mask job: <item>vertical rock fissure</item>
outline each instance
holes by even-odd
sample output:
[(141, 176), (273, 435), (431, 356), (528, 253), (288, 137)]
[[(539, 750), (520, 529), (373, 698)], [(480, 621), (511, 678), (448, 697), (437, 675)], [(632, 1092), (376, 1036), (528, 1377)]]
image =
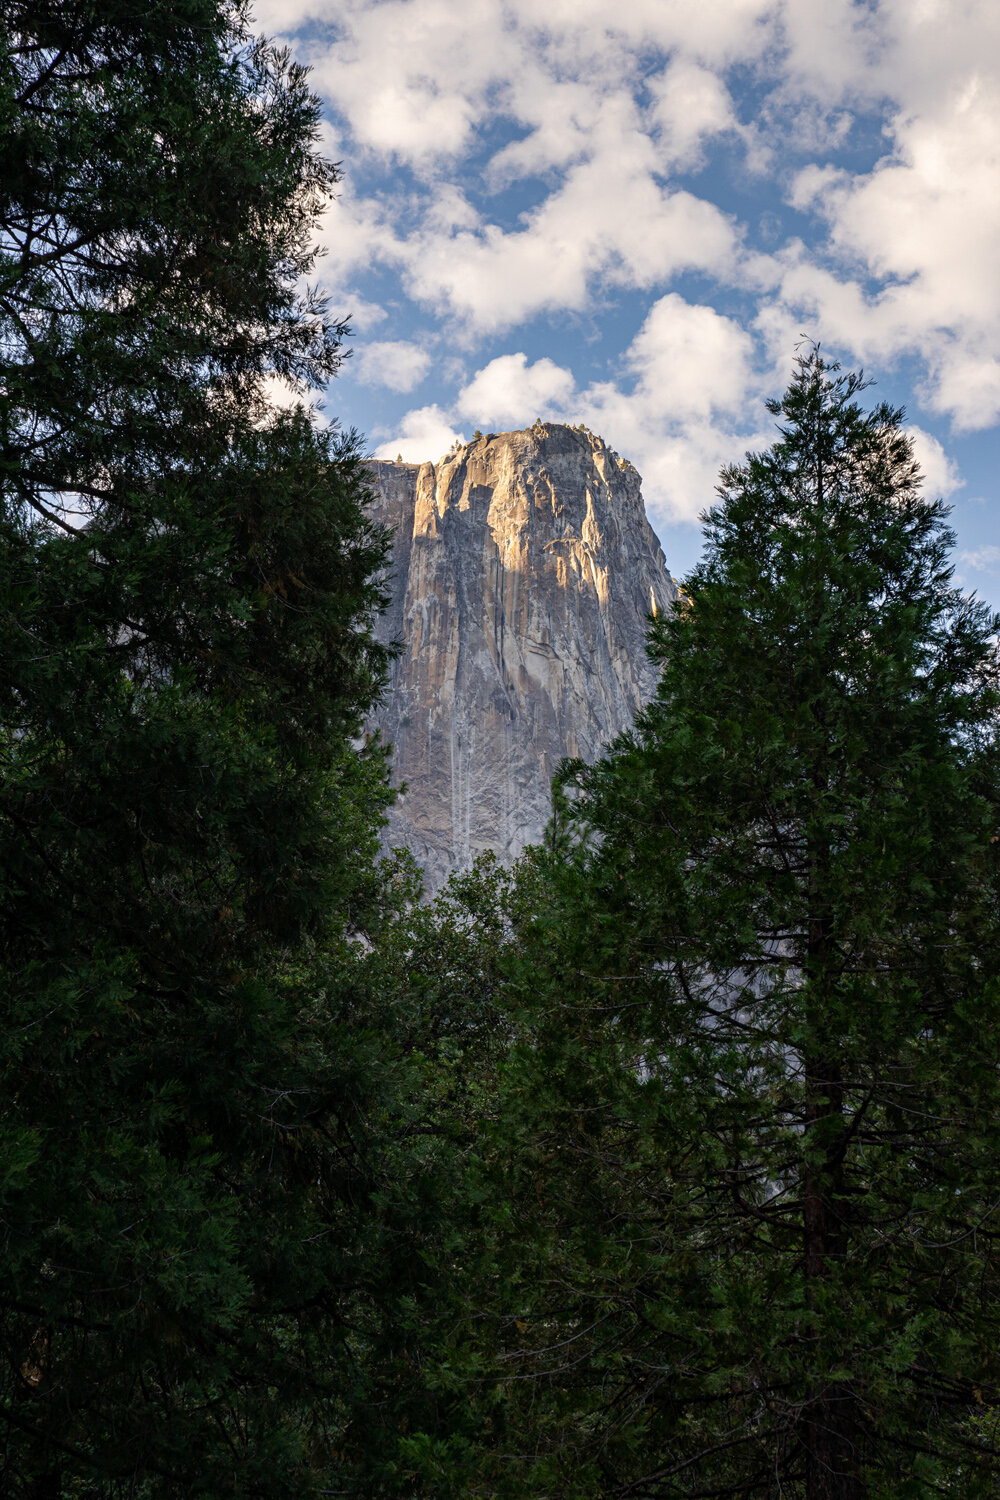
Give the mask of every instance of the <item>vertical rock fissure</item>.
[(388, 843), (407, 845), (423, 867), (431, 890), (487, 847), (505, 861), (542, 836), (549, 814), (551, 773), (566, 754), (593, 760), (652, 694), (656, 678), (644, 651), (650, 607), (667, 608), (677, 591), (644, 510), (639, 474), (591, 433), (555, 424), (478, 439), (433, 464), (372, 463), (375, 515), (397, 535), (388, 581), (392, 596), (379, 633), (405, 642), (376, 722), (393, 747), (394, 779), (408, 788), (391, 814)]

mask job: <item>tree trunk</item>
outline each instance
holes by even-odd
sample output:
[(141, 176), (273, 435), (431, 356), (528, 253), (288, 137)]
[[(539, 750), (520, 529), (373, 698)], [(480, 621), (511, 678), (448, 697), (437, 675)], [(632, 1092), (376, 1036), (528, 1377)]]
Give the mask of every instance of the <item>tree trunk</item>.
[[(824, 1381), (815, 1369), (810, 1375), (802, 1421), (802, 1436), (806, 1452), (806, 1500), (863, 1500), (864, 1488), (860, 1475), (854, 1395), (848, 1383)], [(839, 1140), (830, 1140), (823, 1171), (808, 1170), (803, 1204), (804, 1258), (807, 1302), (811, 1315), (811, 1335), (818, 1362), (824, 1364), (829, 1352), (823, 1314), (817, 1307), (816, 1289), (828, 1277), (830, 1255), (839, 1260), (844, 1254), (845, 1228), (842, 1217), (842, 1192)], [(843, 1086), (838, 1072), (831, 1064), (807, 1066), (807, 1126), (843, 1112)]]
[(864, 1489), (857, 1471), (858, 1456), (854, 1439), (853, 1396), (845, 1386), (833, 1384), (825, 1386), (810, 1397), (805, 1417), (806, 1471), (806, 1500), (863, 1500)]
[[(846, 1382), (830, 1382), (822, 1373), (831, 1363), (829, 1312), (816, 1294), (830, 1275), (830, 1260), (841, 1266), (848, 1245), (843, 1213), (845, 1201), (843, 1173), (844, 1097), (842, 1068), (833, 1060), (837, 1034), (831, 1035), (833, 987), (830, 983), (830, 918), (822, 893), (829, 862), (825, 840), (814, 844), (809, 862), (809, 913), (806, 971), (811, 991), (809, 1005), (814, 1050), (805, 1059), (805, 1139), (815, 1130), (822, 1130), (825, 1149), (821, 1164), (811, 1155), (806, 1165), (803, 1207), (803, 1257), (814, 1366), (807, 1374), (802, 1432), (806, 1453), (806, 1500), (862, 1500), (864, 1492), (856, 1441), (855, 1394)], [(818, 794), (825, 790), (825, 779), (818, 767), (813, 779)], [(831, 1362), (840, 1364), (840, 1350), (834, 1350)]]

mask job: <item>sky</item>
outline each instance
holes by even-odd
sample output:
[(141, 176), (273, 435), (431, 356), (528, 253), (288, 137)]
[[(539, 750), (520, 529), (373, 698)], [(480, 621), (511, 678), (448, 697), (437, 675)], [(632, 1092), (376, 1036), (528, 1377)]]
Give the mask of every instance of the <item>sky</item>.
[(995, 0), (256, 0), (256, 25), (306, 64), (323, 107), (322, 147), (343, 166), (337, 197), (323, 217), (316, 278), (353, 327), (352, 352), (323, 402), (323, 416), (360, 429), (373, 455), (435, 461), (459, 438), (527, 426), (536, 418), (586, 424), (639, 469), (648, 512), (674, 576), (683, 577), (701, 553), (698, 516), (713, 500), (719, 467), (772, 442), (775, 430), (762, 402), (785, 389), (802, 338), (877, 381), (869, 396), (903, 406), (930, 491), (952, 504), (957, 581), (1000, 606), (1000, 7)]

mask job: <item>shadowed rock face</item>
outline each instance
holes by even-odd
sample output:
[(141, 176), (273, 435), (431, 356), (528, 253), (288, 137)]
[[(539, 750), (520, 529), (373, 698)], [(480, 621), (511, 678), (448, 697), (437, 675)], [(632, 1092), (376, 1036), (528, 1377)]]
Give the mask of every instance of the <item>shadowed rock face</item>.
[(488, 847), (508, 862), (528, 843), (539, 841), (549, 816), (551, 777), (564, 755), (592, 761), (652, 694), (656, 678), (644, 651), (648, 614), (669, 605), (678, 593), (644, 512), (639, 474), (595, 436), (557, 424), (480, 438), (434, 464), (373, 463), (374, 511), (396, 534), (391, 574), (392, 599), (380, 626), (381, 637), (405, 642), (376, 722), (393, 746), (394, 779), (408, 787), (390, 817), (389, 843), (407, 845), (424, 869), (431, 890)]

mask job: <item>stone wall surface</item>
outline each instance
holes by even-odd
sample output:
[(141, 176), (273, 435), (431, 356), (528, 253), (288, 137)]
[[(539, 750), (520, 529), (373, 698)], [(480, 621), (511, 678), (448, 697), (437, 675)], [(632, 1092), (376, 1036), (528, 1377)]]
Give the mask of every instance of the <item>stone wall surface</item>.
[(505, 862), (542, 835), (550, 812), (550, 779), (563, 756), (593, 760), (652, 694), (656, 676), (643, 650), (649, 613), (669, 606), (677, 592), (645, 513), (637, 471), (590, 432), (552, 424), (478, 438), (432, 465), (373, 461), (374, 511), (396, 534), (389, 580), (392, 598), (380, 626), (381, 637), (405, 642), (376, 722), (393, 746), (394, 780), (408, 788), (391, 815), (388, 841), (408, 846), (424, 869), (430, 890), (489, 847)]

